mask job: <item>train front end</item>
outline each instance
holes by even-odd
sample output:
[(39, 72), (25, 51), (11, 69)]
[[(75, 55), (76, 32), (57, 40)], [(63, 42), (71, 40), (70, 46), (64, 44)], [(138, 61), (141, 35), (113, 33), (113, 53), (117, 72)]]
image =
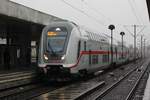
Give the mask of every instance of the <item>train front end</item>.
[(70, 72), (70, 69), (65, 67), (63, 67), (63, 65), (65, 62), (66, 53), (70, 35), (71, 34), (72, 26), (64, 23), (54, 23), (50, 25), (45, 27), (43, 30), (42, 34), (41, 39), (39, 50), (38, 64), (40, 71), (41, 72), (46, 76), (47, 76), (52, 79), (53, 78), (59, 77), (64, 77), (69, 76)]

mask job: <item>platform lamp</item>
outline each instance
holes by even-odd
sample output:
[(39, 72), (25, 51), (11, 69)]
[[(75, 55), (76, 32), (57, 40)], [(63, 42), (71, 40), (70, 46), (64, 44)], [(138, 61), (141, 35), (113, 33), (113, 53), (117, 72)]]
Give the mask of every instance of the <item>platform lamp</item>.
[(109, 29), (111, 30), (111, 64), (113, 64), (113, 31), (115, 28), (115, 26), (113, 25), (109, 25), (108, 28)]
[(120, 32), (120, 34), (122, 37), (122, 60), (123, 58), (123, 36), (126, 34), (124, 32)]

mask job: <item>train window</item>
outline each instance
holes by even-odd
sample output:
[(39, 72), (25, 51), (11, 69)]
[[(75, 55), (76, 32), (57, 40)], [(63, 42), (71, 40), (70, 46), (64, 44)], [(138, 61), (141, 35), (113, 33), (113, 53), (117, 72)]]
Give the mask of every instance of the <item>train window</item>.
[(98, 55), (92, 55), (92, 64), (98, 64)]
[(102, 46), (100, 46), (100, 51), (102, 48)]
[(81, 41), (78, 42), (78, 47), (77, 58), (77, 60), (80, 54), (81, 45)]
[(84, 49), (86, 52), (86, 41), (84, 41)]
[(123, 59), (122, 58), (122, 55), (119, 55), (119, 60)]
[(105, 62), (109, 62), (109, 56), (107, 55), (103, 55), (102, 61), (105, 63)]
[(53, 53), (56, 52), (54, 53), (58, 52), (56, 53), (61, 52), (64, 50), (65, 42), (66, 44), (67, 33), (67, 29), (63, 27), (58, 27), (60, 28), (56, 27), (52, 27), (54, 28), (49, 29), (47, 33), (47, 51), (51, 52), (49, 53)]

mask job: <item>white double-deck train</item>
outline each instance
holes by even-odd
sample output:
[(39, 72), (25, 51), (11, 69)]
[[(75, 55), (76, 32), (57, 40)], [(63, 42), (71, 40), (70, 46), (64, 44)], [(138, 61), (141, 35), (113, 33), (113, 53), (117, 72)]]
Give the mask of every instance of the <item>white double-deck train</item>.
[[(109, 40), (105, 35), (98, 33), (96, 33), (85, 30), (77, 25), (71, 22), (65, 21), (55, 21), (57, 22), (53, 22), (49, 25), (44, 28), (42, 33), (39, 52), (38, 63), (39, 69), (47, 76), (59, 76), (66, 75), (83, 74), (92, 73), (96, 71), (101, 70), (108, 67), (111, 63), (111, 56)], [(133, 56), (131, 50), (130, 50), (126, 47), (124, 47), (123, 58), (122, 56), (122, 52), (121, 45), (113, 45), (113, 64), (119, 64), (129, 60), (133, 60)]]

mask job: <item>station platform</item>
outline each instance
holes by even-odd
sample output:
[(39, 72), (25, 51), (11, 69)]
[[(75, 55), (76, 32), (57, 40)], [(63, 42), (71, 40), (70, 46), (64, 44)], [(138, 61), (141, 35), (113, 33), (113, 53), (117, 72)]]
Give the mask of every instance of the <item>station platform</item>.
[(2, 91), (6, 89), (9, 89), (15, 87), (20, 86), (34, 82), (34, 80), (36, 76), (36, 72), (34, 68), (24, 68), (24, 67), (17, 69), (1, 70), (0, 71), (0, 91)]
[(7, 74), (14, 73), (23, 72), (30, 71), (34, 71), (35, 72), (37, 67), (35, 66), (28, 66), (24, 67), (21, 66), (17, 67), (11, 67), (8, 69), (3, 69), (5, 68), (1, 69), (0, 70), (0, 76), (4, 74), (6, 75)]
[(145, 88), (143, 100), (150, 100), (150, 76), (149, 74), (149, 79), (148, 77), (146, 88)]
[(0, 70), (0, 75), (13, 73), (23, 72), (28, 71), (34, 71), (34, 69), (30, 68), (31, 69), (23, 68), (21, 69), (17, 69), (5, 70)]

